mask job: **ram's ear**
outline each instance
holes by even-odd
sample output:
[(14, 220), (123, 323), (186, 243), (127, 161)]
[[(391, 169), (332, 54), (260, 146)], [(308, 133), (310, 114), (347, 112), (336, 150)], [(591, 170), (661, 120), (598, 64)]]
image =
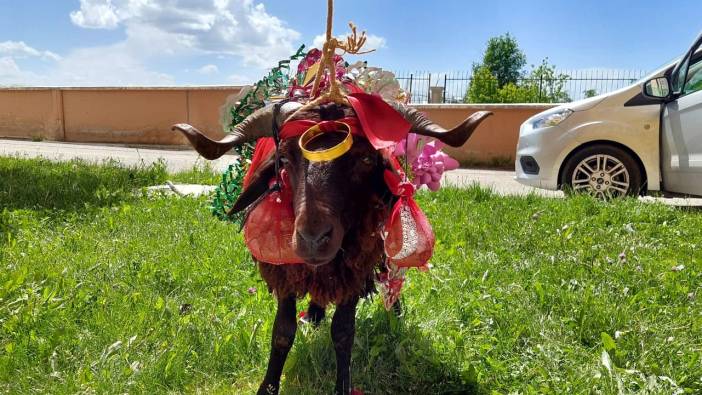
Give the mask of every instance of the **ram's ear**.
[(228, 215), (232, 215), (244, 210), (259, 199), (264, 194), (268, 191), (270, 181), (275, 175), (275, 157), (273, 154), (272, 156), (260, 164), (257, 170), (252, 174), (249, 182), (237, 199), (232, 208), (228, 211)]

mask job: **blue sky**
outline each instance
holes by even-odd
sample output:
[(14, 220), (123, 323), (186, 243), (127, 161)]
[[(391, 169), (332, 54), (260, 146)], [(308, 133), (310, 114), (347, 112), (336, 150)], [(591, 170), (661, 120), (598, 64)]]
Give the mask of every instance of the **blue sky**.
[[(295, 50), (300, 43), (312, 44), (323, 32), (326, 14), (326, 0), (272, 1), (236, 0), (0, 0), (0, 85), (206, 85), (235, 84), (256, 81), (271, 65)], [(422, 71), (441, 72), (468, 70), (472, 63), (478, 61), (489, 37), (509, 32), (516, 37), (531, 65), (546, 57), (561, 69), (582, 69), (651, 70), (683, 52), (702, 28), (702, 9), (698, 0), (660, 1), (534, 1), (495, 0), (488, 2), (459, 1), (337, 0), (335, 8), (335, 34), (347, 33), (346, 23), (351, 20), (371, 34), (370, 44), (379, 48), (376, 53), (362, 56), (372, 64), (396, 71)]]

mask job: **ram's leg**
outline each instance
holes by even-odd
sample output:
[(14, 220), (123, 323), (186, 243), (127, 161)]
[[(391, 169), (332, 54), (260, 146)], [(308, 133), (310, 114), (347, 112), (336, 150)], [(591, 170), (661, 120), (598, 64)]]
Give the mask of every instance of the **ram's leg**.
[(316, 327), (318, 327), (321, 322), (325, 316), (325, 308), (321, 306), (313, 301), (310, 301), (305, 319)]
[(338, 395), (347, 395), (350, 393), (351, 383), (350, 371), (351, 359), (351, 355), (355, 332), (355, 315), (358, 298), (354, 299), (344, 304), (338, 305), (332, 320), (331, 329), (332, 338), (336, 354), (337, 368), (337, 378), (335, 392)]
[(401, 317), (403, 313), (403, 308), (402, 304), (401, 299), (398, 298), (398, 299), (392, 307), (392, 309), (394, 313), (397, 317)]
[(281, 298), (279, 298), (277, 311), (274, 323), (272, 336), (270, 357), (265, 377), (258, 391), (257, 395), (273, 395), (278, 394), (280, 385), (280, 380), (286, 358), (293, 344), (297, 327), (296, 316), (296, 300), (294, 295)]

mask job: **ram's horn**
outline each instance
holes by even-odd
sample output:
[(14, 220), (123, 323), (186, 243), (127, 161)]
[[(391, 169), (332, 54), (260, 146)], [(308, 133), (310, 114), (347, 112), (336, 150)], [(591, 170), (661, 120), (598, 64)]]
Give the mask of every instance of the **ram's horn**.
[(486, 111), (479, 111), (472, 114), (460, 124), (449, 130), (442, 127), (426, 118), (426, 116), (416, 109), (397, 103), (391, 103), (392, 107), (396, 110), (412, 125), (410, 131), (417, 134), (435, 138), (450, 146), (457, 147), (462, 146), (471, 136), (480, 123), (492, 114), (492, 112)]
[[(232, 132), (219, 141), (210, 139), (197, 129), (189, 124), (176, 124), (172, 126), (172, 130), (178, 130), (185, 136), (196, 151), (205, 158), (209, 160), (213, 160), (220, 157), (235, 146), (264, 137), (272, 136), (272, 132), (274, 112), (274, 105), (271, 104), (267, 106), (257, 110), (247, 117), (232, 130)], [(294, 111), (301, 105), (298, 103), (290, 102), (281, 106), (276, 122), (279, 125)]]

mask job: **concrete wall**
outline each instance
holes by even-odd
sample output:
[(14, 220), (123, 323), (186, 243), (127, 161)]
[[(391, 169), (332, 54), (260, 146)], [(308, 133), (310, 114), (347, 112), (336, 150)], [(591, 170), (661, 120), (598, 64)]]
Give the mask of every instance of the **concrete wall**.
[[(214, 138), (219, 138), (223, 135), (220, 123), (220, 112), (228, 97), (239, 92), (240, 87), (195, 87), (191, 88), (12, 88), (0, 89), (0, 137), (52, 140), (56, 141), (136, 144), (187, 145), (186, 139), (169, 129), (172, 124), (182, 122), (190, 123)], [(431, 119), (446, 127), (453, 126), (475, 111), (484, 110), (494, 111), (495, 115), (484, 122), (465, 146), (457, 149), (448, 149), (451, 155), (464, 162), (488, 160), (513, 157), (517, 142), (519, 125), (530, 116), (552, 106), (550, 105), (518, 104), (495, 105), (433, 104), (416, 106), (428, 114)]]
[(0, 137), (25, 138), (43, 138), (51, 140), (64, 140), (61, 90), (12, 90), (0, 90)]
[(180, 134), (170, 131), (171, 124), (183, 122), (190, 123), (217, 138), (223, 135), (220, 124), (220, 109), (228, 97), (239, 92), (240, 87), (209, 87), (205, 88), (18, 88), (0, 89), (0, 137), (21, 138), (76, 142), (95, 142), (135, 144), (184, 145), (188, 143)]
[(446, 147), (445, 151), (453, 157), (463, 163), (491, 161), (497, 159), (512, 160), (515, 154), (519, 133), (519, 127), (528, 118), (555, 105), (548, 104), (427, 104), (415, 106), (424, 112), (435, 122), (447, 128), (451, 127), (461, 122), (471, 114), (478, 111), (485, 110), (492, 111), (494, 115), (486, 119), (476, 130), (466, 144), (459, 148)]

